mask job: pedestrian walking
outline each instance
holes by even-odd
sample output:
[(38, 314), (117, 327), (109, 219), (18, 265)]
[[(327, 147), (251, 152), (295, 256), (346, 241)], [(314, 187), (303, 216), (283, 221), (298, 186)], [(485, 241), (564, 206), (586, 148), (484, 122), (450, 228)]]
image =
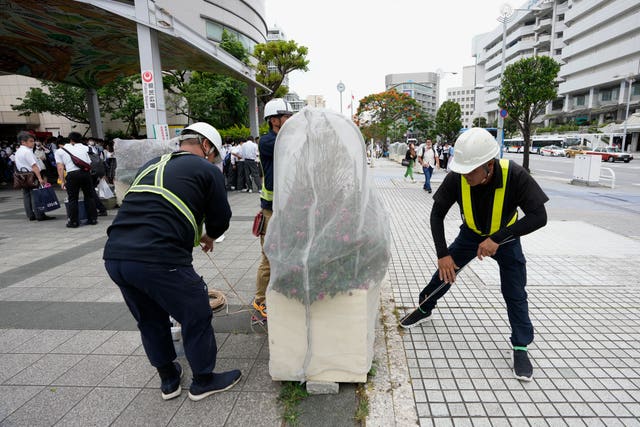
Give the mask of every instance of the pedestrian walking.
[(408, 176), (413, 184), (417, 181), (413, 178), (413, 169), (415, 161), (417, 157), (414, 143), (410, 143), (405, 155), (405, 162), (402, 164), (406, 164), (406, 170), (404, 176), (405, 182)]
[[(33, 135), (26, 131), (20, 131), (17, 136), (17, 140), (20, 145), (15, 154), (15, 166), (17, 171), (30, 171), (34, 173), (40, 185), (45, 185), (45, 178), (42, 174), (42, 171), (38, 165), (38, 160), (34, 152), (35, 140)], [(42, 221), (55, 219), (55, 217), (48, 216), (36, 209), (31, 188), (22, 188), (23, 200), (23, 204), (26, 216), (30, 220)]]
[[(438, 258), (438, 268), (428, 285), (420, 293), (418, 307), (399, 321), (402, 328), (411, 328), (431, 319), (438, 300), (449, 290), (455, 281), (457, 272), (474, 258), (491, 257), (497, 261), (500, 271), (501, 291), (506, 303), (513, 349), (513, 367), (516, 378), (526, 381), (532, 380), (533, 368), (526, 351), (534, 338), (534, 329), (529, 316), (526, 287), (526, 265), (519, 237), (528, 234), (544, 226), (547, 220), (545, 204), (549, 199), (528, 172), (515, 162), (496, 158), (499, 152), (499, 146), (491, 134), (482, 128), (472, 128), (461, 135), (455, 145), (455, 154), (449, 166), (452, 172), (448, 174), (435, 194), (430, 218), (431, 230)], [(448, 248), (445, 241), (444, 219), (450, 209), (455, 203), (459, 205), (463, 223), (454, 242)], [(525, 215), (518, 219), (518, 207)]]
[(438, 158), (434, 149), (433, 148), (431, 139), (427, 139), (423, 147), (419, 156), (418, 155), (418, 160), (422, 167), (425, 178), (423, 189), (429, 193), (433, 192), (432, 191), (431, 184), (430, 182), (434, 169), (439, 167)]
[[(176, 360), (176, 354), (172, 338), (170, 316), (180, 322), (185, 355), (193, 374), (188, 396), (191, 400), (198, 401), (210, 395), (230, 389), (240, 380), (241, 372), (237, 369), (220, 373), (213, 373), (216, 364), (217, 346), (211, 322), (212, 315), (206, 282), (194, 271), (192, 252), (194, 246), (201, 246), (204, 252), (211, 252), (215, 240), (228, 228), (231, 216), (222, 171), (212, 164), (220, 161), (221, 139), (217, 130), (208, 124), (200, 122), (186, 127), (180, 135), (180, 150), (152, 160), (141, 168), (126, 195), (115, 219), (107, 231), (108, 237), (103, 256), (108, 274), (120, 289), (127, 305), (137, 322), (145, 351), (150, 362), (158, 371), (161, 381), (161, 396), (166, 400), (178, 397), (181, 393), (182, 367)], [(202, 234), (203, 222), (206, 233)]]

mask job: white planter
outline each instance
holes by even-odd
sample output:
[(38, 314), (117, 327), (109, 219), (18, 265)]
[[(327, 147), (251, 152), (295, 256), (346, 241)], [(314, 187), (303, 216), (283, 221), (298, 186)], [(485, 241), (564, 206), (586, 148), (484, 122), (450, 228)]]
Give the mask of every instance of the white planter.
[(289, 298), (269, 288), (266, 297), (269, 310), (268, 326), (270, 362), (269, 370), (273, 380), (282, 381), (365, 382), (372, 363), (376, 321), (378, 313), (380, 288), (378, 284), (366, 290), (355, 290), (349, 294), (341, 294), (315, 302), (309, 306), (309, 328), (304, 304), (295, 299)]

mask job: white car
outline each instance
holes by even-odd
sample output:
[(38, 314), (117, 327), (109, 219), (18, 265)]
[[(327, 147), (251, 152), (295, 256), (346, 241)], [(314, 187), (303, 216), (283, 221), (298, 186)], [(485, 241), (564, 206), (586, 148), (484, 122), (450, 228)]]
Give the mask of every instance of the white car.
[(557, 146), (554, 145), (550, 145), (545, 147), (540, 148), (539, 153), (540, 155), (545, 156), (549, 156), (562, 157), (566, 156), (566, 153), (564, 148)]

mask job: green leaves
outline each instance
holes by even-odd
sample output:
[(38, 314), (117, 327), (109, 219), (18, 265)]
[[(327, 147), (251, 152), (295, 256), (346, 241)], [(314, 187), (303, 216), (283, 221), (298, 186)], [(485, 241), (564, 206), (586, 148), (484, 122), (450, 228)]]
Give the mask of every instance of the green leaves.
[(81, 88), (65, 84), (54, 83), (47, 81), (41, 81), (45, 90), (39, 87), (30, 89), (23, 98), (18, 98), (22, 103), (15, 105), (11, 105), (12, 109), (20, 112), (20, 115), (28, 116), (32, 114), (45, 113), (50, 113), (54, 115), (62, 116), (74, 122), (84, 124), (89, 124), (88, 111), (87, 107), (85, 90)]
[(295, 70), (308, 71), (308, 67), (309, 61), (306, 57), (308, 53), (308, 49), (303, 46), (298, 46), (296, 42), (292, 40), (286, 41), (282, 40), (278, 40), (256, 45), (254, 49), (254, 55), (258, 61), (256, 79), (271, 90), (271, 94), (259, 90), (258, 95), (262, 102), (265, 103), (274, 98), (284, 96), (289, 90), (281, 85), (287, 74)]
[(443, 142), (453, 143), (455, 140), (462, 127), (461, 116), (461, 109), (459, 104), (453, 101), (448, 100), (441, 105), (436, 114), (435, 127), (436, 125), (436, 133), (442, 138)]
[(356, 113), (356, 121), (366, 138), (372, 137), (378, 139), (385, 139), (389, 133), (391, 127), (395, 133), (398, 133), (398, 128), (400, 133), (404, 133), (408, 127), (412, 127), (416, 128), (423, 127), (428, 119), (417, 101), (404, 93), (392, 89), (384, 92), (369, 95), (360, 100), (358, 109)]

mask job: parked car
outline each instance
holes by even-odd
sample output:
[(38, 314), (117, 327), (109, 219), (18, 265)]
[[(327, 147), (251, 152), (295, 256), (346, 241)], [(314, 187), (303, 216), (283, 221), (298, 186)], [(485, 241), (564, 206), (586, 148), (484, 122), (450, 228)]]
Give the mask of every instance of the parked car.
[(564, 148), (554, 145), (551, 145), (540, 148), (539, 153), (540, 155), (545, 156), (550, 156), (563, 157), (566, 155), (565, 150)]
[(584, 153), (590, 150), (590, 148), (585, 145), (575, 145), (567, 148), (565, 151), (566, 156), (572, 158), (580, 154), (586, 154)]
[(588, 151), (584, 154), (590, 154), (599, 155), (602, 157), (602, 161), (614, 162), (617, 161), (623, 161), (628, 164), (634, 157), (630, 154), (622, 151), (617, 147), (598, 147), (591, 151)]

